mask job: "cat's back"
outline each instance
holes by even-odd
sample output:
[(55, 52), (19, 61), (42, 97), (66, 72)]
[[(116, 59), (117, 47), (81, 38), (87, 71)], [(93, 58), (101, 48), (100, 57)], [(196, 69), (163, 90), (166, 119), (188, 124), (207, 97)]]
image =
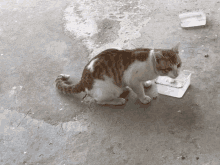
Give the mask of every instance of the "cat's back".
[[(126, 58), (128, 59), (131, 58), (132, 54), (132, 50), (124, 50), (112, 49), (108, 49), (103, 51), (93, 58), (94, 59), (99, 59), (100, 61), (103, 60), (107, 61), (109, 60), (122, 60)], [(111, 61), (113, 62), (115, 61)]]
[(124, 65), (128, 65), (135, 61), (136, 60), (141, 61), (145, 61), (148, 59), (149, 53), (151, 49), (148, 49), (139, 48), (135, 49), (127, 49), (123, 50), (113, 49), (108, 49), (103, 51), (93, 58), (90, 61), (87, 65), (95, 61), (96, 64), (99, 65), (103, 63), (113, 64), (116, 63), (123, 62)]
[(105, 69), (113, 67), (117, 64), (120, 63), (123, 65), (129, 64), (132, 58), (132, 50), (124, 50), (112, 49), (108, 49), (103, 51), (91, 59), (89, 63), (85, 66), (85, 69), (90, 71), (91, 72), (96, 72), (97, 68), (98, 69), (100, 73), (101, 70), (99, 69)]
[(89, 72), (93, 73), (97, 72), (100, 73), (103, 71), (108, 70), (111, 68), (115, 70), (117, 70), (121, 69), (126, 70), (130, 64), (131, 65), (134, 61), (142, 61), (142, 62), (147, 60), (149, 56), (150, 49), (144, 48), (146, 49), (140, 48), (136, 48), (138, 49), (127, 49), (123, 50), (113, 49), (108, 49), (103, 51), (96, 56), (91, 59), (89, 63), (85, 66), (85, 70), (89, 71)]

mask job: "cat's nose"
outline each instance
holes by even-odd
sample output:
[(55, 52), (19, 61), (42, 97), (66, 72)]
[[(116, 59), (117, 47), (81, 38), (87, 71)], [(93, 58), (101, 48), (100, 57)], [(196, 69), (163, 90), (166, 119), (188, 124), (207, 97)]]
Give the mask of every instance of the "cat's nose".
[(176, 71), (172, 74), (174, 74), (175, 78), (178, 77), (179, 73), (180, 72)]
[(176, 79), (178, 76), (178, 74), (173, 75), (175, 76)]

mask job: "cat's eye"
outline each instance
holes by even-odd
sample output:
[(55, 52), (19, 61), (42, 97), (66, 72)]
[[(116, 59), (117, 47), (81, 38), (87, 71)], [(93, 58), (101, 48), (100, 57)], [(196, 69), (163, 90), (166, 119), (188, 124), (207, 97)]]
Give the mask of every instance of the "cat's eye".
[(166, 74), (170, 71), (167, 70), (162, 70), (163, 73)]

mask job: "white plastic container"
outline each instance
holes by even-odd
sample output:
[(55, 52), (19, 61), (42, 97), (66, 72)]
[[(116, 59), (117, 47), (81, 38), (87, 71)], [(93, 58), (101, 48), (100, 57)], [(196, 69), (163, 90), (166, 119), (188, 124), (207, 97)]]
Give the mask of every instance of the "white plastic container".
[(181, 21), (181, 27), (189, 27), (204, 26), (206, 23), (206, 14), (200, 11), (201, 12), (191, 12), (179, 14), (179, 17)]
[(160, 76), (156, 79), (155, 83), (157, 84), (157, 89), (159, 94), (167, 95), (170, 96), (180, 98), (183, 96), (190, 84), (190, 80), (192, 72), (185, 70), (180, 73), (180, 74), (176, 79), (172, 79), (166, 76)]

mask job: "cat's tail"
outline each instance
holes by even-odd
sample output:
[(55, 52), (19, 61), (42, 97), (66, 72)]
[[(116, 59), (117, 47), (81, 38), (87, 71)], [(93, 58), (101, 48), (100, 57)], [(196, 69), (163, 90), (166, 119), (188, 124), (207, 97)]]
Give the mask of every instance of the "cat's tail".
[(70, 94), (79, 93), (85, 90), (84, 89), (84, 88), (81, 82), (81, 80), (78, 84), (74, 84), (74, 85), (69, 82), (68, 80), (70, 77), (69, 75), (61, 74), (60, 74), (55, 81), (56, 82), (56, 86), (58, 90), (59, 90), (65, 94)]

